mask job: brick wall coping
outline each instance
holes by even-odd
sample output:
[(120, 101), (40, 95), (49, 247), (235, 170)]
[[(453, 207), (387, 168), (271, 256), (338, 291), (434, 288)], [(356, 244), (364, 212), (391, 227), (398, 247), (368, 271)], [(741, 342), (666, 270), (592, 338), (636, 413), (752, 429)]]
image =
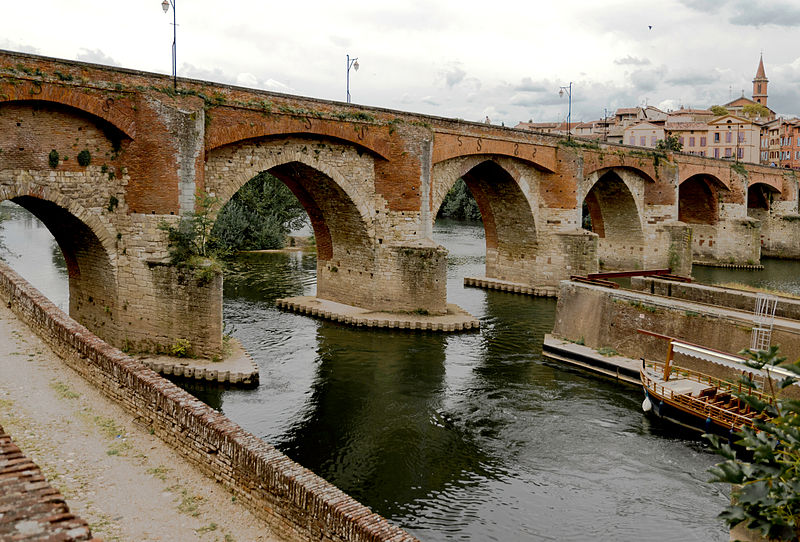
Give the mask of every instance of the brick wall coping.
[(81, 518), (72, 514), (62, 494), (47, 482), (38, 466), (26, 456), (0, 425), (0, 540), (57, 540), (63, 542), (76, 542), (80, 541), (101, 542), (93, 537), (87, 522)]
[(279, 451), (129, 356), (107, 344), (64, 313), (7, 265), (0, 261), (0, 297), (17, 316), (28, 325), (72, 368), (131, 413), (183, 456), (230, 490), (257, 515), (268, 522), (275, 533), (292, 540), (309, 540), (372, 542), (411, 542), (417, 539), (373, 512), (328, 482), (293, 461)]

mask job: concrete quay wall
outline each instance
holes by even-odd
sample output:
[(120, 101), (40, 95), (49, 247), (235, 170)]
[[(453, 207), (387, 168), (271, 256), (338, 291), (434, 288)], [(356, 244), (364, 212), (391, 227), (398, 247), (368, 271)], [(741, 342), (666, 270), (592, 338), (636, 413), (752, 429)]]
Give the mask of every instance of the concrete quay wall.
[[(662, 296), (719, 306), (754, 313), (756, 302), (756, 292), (747, 291), (693, 283), (683, 283), (648, 277), (632, 277), (631, 282), (631, 289)], [(775, 317), (800, 320), (800, 299), (777, 296), (778, 300)]]
[(74, 369), (106, 395), (137, 417), (139, 421), (204, 472), (229, 489), (237, 499), (270, 524), (274, 533), (289, 540), (318, 540), (336, 542), (412, 541), (416, 539), (278, 451), (140, 363), (104, 342), (65, 314), (6, 265), (0, 262), (0, 299)]
[[(747, 312), (628, 290), (615, 290), (593, 285), (561, 281), (553, 335), (562, 339), (579, 343), (598, 350), (617, 353), (635, 359), (642, 357), (657, 360), (665, 360), (668, 346), (668, 341), (637, 333), (640, 328), (734, 354), (749, 346), (752, 328), (752, 310)], [(782, 353), (790, 359), (800, 357), (800, 321), (776, 318), (771, 344), (780, 344)], [(720, 366), (692, 358), (677, 356), (676, 364), (722, 378), (730, 377), (729, 372)]]

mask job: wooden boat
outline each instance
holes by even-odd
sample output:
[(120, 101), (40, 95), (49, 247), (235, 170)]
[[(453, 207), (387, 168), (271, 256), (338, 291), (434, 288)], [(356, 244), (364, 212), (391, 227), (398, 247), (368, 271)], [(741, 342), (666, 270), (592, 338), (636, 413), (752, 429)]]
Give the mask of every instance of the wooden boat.
[(767, 376), (763, 371), (744, 366), (744, 358), (675, 339), (669, 337), (670, 343), (666, 362), (645, 361), (643, 357), (640, 376), (645, 396), (642, 406), (645, 411), (679, 424), (704, 432), (713, 432), (727, 437), (734, 431), (746, 426), (753, 427), (755, 419), (765, 419), (766, 415), (754, 411), (736, 395), (744, 393), (756, 397), (762, 401), (772, 403), (772, 397), (742, 383), (718, 378), (696, 371), (675, 366), (672, 362), (675, 353), (679, 353), (732, 368), (731, 375), (747, 375), (753, 380), (762, 380)]

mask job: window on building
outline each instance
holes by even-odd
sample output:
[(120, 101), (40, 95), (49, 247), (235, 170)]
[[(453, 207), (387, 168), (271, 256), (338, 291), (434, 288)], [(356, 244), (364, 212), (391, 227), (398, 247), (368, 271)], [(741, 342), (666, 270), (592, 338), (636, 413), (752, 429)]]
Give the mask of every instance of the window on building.
[(787, 142), (786, 144), (787, 146), (791, 146), (792, 144), (792, 138), (790, 137), (787, 138)]
[(694, 147), (695, 145), (695, 137), (689, 137), (689, 145), (690, 147)]
[(714, 151), (714, 158), (719, 158), (719, 148), (715, 148)]
[(738, 142), (741, 142), (739, 143), (745, 142), (745, 133), (743, 132), (739, 132), (738, 135)]
[(635, 136), (630, 136), (629, 143), (631, 146), (635, 145)]
[(700, 145), (701, 147), (705, 147), (707, 144), (707, 138), (705, 137), (700, 137)]
[(742, 148), (738, 148), (737, 151), (737, 157), (740, 159), (742, 159), (744, 155), (744, 149)]
[(729, 130), (728, 132), (726, 132), (725, 142), (729, 144), (732, 140), (732, 134)]
[(655, 146), (657, 141), (657, 137), (655, 136), (651, 136), (651, 140), (650, 144), (651, 146)]
[(714, 142), (720, 142), (720, 134), (721, 133), (718, 132), (714, 133)]
[(679, 136), (678, 138), (680, 145), (683, 145), (684, 143), (684, 138), (683, 136)]
[(732, 156), (732, 149), (730, 148), (725, 148), (725, 157), (728, 158)]
[(646, 146), (646, 136), (640, 136), (640, 146)]

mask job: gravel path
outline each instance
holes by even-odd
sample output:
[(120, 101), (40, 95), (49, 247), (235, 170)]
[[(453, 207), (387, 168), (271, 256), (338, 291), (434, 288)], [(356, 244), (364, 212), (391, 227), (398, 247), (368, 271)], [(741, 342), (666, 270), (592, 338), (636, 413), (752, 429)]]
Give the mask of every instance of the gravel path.
[(264, 541), (281, 540), (270, 533), (269, 526), (238, 504), (224, 488), (202, 474), (139, 424), (121, 408), (107, 399), (67, 366), (4, 305), (0, 305), (0, 422), (28, 457), (38, 464), (49, 481), (63, 493), (72, 511), (89, 522), (94, 535), (108, 541)]

